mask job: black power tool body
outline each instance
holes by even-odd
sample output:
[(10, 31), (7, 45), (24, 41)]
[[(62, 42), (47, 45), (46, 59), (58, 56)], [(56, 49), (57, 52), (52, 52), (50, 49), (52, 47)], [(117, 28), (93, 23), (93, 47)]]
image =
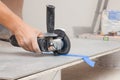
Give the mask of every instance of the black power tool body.
[[(46, 18), (47, 22), (46, 20), (47, 24), (47, 33), (44, 34), (44, 38), (42, 38), (38, 37), (37, 39), (39, 47), (42, 52), (43, 53), (47, 53), (51, 52), (55, 55), (59, 55), (68, 54), (68, 53), (70, 50), (71, 44), (70, 46), (70, 41), (64, 30), (60, 29), (58, 29), (54, 30), (55, 16), (55, 7), (52, 5), (47, 5), (47, 18), (46, 16), (47, 20)], [(14, 35), (12, 35), (9, 40), (12, 45), (15, 46), (20, 47), (18, 44), (18, 43)]]

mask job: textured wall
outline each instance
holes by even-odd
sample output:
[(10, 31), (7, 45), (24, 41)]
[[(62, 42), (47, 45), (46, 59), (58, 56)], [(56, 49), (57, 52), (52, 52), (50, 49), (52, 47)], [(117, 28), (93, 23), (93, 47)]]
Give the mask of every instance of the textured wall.
[(67, 30), (65, 31), (69, 33), (69, 36), (73, 36), (72, 27), (79, 26), (90, 26), (93, 18), (95, 9), (96, 7), (95, 8), (97, 1), (98, 0), (25, 0), (24, 6), (24, 10), (23, 15), (24, 13), (24, 19), (27, 23), (31, 24), (31, 25), (41, 29), (44, 31), (45, 31), (46, 23), (46, 5), (49, 4), (54, 4), (56, 7), (56, 27), (66, 28), (65, 29)]

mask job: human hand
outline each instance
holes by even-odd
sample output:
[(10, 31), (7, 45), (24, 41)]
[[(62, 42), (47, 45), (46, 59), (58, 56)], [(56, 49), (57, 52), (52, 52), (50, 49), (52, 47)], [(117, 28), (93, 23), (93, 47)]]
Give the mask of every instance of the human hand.
[(0, 1), (0, 24), (4, 25), (4, 27), (5, 27), (13, 33), (13, 36), (14, 34), (16, 38), (19, 45), (20, 46), (26, 50), (29, 51), (36, 52), (40, 52), (40, 51), (37, 41), (37, 37), (39, 37), (43, 36), (41, 32), (31, 27), (24, 22), (21, 18), (8, 8), (5, 4)]
[(19, 45), (20, 46), (26, 50), (29, 51), (38, 53), (41, 52), (38, 45), (37, 41), (37, 37), (43, 37), (43, 34), (39, 31), (37, 29), (33, 28), (28, 25), (24, 23), (23, 22), (22, 26), (18, 27), (19, 28), (15, 31), (14, 31), (13, 35), (14, 34), (16, 38)]

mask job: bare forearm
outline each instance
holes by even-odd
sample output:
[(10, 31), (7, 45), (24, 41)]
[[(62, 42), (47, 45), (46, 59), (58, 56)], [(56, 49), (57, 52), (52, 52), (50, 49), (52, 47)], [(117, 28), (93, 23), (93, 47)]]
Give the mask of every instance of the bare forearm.
[(4, 25), (5, 27), (9, 29), (12, 33), (16, 33), (14, 32), (21, 27), (22, 27), (21, 24), (22, 23), (24, 22), (20, 19), (22, 18), (20, 18), (16, 15), (4, 4), (0, 1), (0, 24)]
[(4, 26), (10, 30), (15, 36), (17, 40), (19, 45), (26, 50), (34, 52), (40, 52), (40, 51), (37, 41), (37, 37), (41, 37), (42, 35), (43, 34), (39, 31), (33, 28), (27, 24), (20, 18), (16, 15), (8, 8), (7, 7), (7, 6), (0, 1), (0, 24), (4, 25)]

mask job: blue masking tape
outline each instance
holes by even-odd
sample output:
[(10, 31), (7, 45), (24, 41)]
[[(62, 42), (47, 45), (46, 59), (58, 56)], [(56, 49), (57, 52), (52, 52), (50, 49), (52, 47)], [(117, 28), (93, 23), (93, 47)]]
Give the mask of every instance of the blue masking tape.
[(83, 57), (83, 60), (92, 67), (96, 66), (95, 65), (95, 62), (89, 59), (89, 57)]
[(60, 56), (66, 56), (75, 57), (79, 57), (83, 59), (85, 63), (86, 62), (90, 67), (94, 67), (95, 66), (95, 62), (89, 59), (89, 57), (87, 56), (76, 54), (64, 54)]

